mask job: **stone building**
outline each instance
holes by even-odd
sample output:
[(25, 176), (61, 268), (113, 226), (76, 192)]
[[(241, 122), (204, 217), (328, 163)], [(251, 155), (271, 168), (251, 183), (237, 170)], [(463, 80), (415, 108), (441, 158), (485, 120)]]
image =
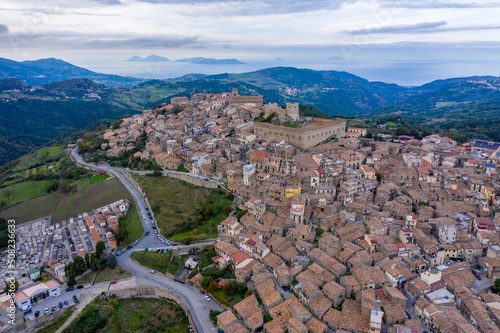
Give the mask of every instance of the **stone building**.
[(345, 132), (346, 120), (332, 120), (315, 118), (305, 126), (298, 128), (294, 128), (282, 126), (261, 122), (254, 122), (254, 132), (259, 137), (273, 138), (277, 140), (283, 140), (298, 148), (305, 150), (313, 146), (326, 140), (331, 137), (335, 137), (339, 138), (345, 136)]

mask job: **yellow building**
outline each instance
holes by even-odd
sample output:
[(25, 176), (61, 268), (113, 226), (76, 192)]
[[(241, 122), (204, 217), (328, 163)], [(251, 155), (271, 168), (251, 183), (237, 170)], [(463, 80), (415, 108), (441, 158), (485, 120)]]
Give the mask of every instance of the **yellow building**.
[(299, 187), (292, 187), (290, 186), (286, 188), (286, 192), (285, 194), (286, 198), (290, 198), (294, 196), (300, 195), (301, 193), (301, 188)]
[(366, 136), (367, 132), (367, 129), (364, 128), (348, 127), (346, 134), (347, 137), (352, 137), (354, 138)]

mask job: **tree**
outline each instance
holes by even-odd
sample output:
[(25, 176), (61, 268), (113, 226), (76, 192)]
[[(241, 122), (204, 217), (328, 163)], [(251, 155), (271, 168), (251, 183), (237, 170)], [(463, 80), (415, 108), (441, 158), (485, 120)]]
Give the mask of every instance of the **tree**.
[(218, 283), (214, 281), (213, 281), (208, 285), (207, 290), (210, 294), (211, 293), (218, 289)]
[(209, 285), (213, 280), (214, 279), (210, 276), (207, 276), (203, 277), (203, 278), (200, 283), (203, 288), (207, 288)]
[(88, 269), (91, 265), (90, 264), (90, 255), (87, 253), (85, 253), (85, 258), (86, 266)]
[(110, 256), (109, 256), (106, 263), (107, 265), (108, 266), (113, 269), (116, 267), (117, 263), (117, 261), (116, 256), (112, 255)]
[(96, 250), (95, 255), (96, 253), (97, 258), (100, 258), (106, 248), (106, 246), (104, 242), (102, 241), (100, 241), (96, 243)]
[(93, 271), (97, 271), (98, 269), (99, 262), (99, 258), (97, 257), (96, 253), (92, 253), (90, 258), (91, 268)]
[(490, 288), (492, 292), (496, 294), (500, 294), (500, 279), (496, 279), (494, 285)]
[(224, 294), (231, 295), (233, 295), (234, 294), (236, 290), (236, 286), (232, 282), (228, 282), (230, 283), (225, 284), (223, 288), (223, 290)]
[(154, 177), (161, 177), (162, 175), (162, 171), (160, 170), (154, 170), (152, 174)]
[(247, 211), (245, 210), (238, 210), (236, 213), (236, 218), (237, 216), (238, 220), (241, 220), (239, 219), (247, 213)]
[(211, 218), (214, 214), (214, 208), (213, 204), (207, 204), (204, 209), (202, 216), (207, 220)]
[(75, 276), (83, 274), (87, 269), (87, 265), (84, 259), (80, 256), (76, 256), (73, 262), (75, 272)]
[(56, 180), (52, 180), (47, 186), (46, 191), (47, 193), (51, 193), (57, 190), (59, 185), (59, 182)]
[(226, 206), (224, 207), (223, 208), (223, 212), (228, 215), (231, 213), (232, 209), (230, 206)]
[(380, 173), (376, 173), (375, 175), (378, 182), (380, 182), (382, 178), (382, 175)]
[(74, 286), (76, 283), (75, 277), (74, 276), (70, 276), (68, 280), (67, 285), (70, 287)]
[(60, 182), (58, 186), (58, 190), (65, 194), (69, 193), (69, 186), (67, 182)]
[(117, 298), (111, 298), (108, 302), (108, 306), (109, 304), (112, 308), (116, 308), (119, 304), (117, 300), (115, 299)]

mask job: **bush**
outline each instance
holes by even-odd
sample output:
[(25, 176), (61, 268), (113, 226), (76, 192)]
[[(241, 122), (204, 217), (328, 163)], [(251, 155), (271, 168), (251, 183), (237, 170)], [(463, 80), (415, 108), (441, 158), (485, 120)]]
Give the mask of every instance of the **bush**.
[(210, 313), (210, 318), (215, 325), (217, 322), (217, 318), (216, 318), (220, 313), (221, 315), (221, 312), (216, 310), (211, 310)]
[(112, 256), (109, 256), (106, 263), (108, 267), (109, 266), (112, 270), (113, 269), (115, 268), (117, 264), (117, 260), (115, 255), (110, 255)]

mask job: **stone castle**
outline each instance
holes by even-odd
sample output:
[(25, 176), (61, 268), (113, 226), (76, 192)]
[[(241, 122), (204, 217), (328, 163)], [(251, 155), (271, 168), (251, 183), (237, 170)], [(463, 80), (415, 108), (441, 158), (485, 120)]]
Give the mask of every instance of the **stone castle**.
[(295, 121), (299, 119), (299, 103), (286, 103), (286, 109), (281, 108), (277, 103), (269, 103), (264, 106), (264, 112), (265, 112), (264, 116), (267, 117), (274, 113), (276, 118), (283, 122), (286, 121)]
[[(313, 118), (307, 125), (299, 128), (286, 127), (263, 122), (254, 122), (254, 133), (259, 137), (268, 138), (272, 138), (285, 141), (300, 149), (305, 150), (332, 137), (340, 138), (345, 136), (346, 120), (334, 120), (317, 118)], [(288, 103), (292, 105), (297, 103)]]

